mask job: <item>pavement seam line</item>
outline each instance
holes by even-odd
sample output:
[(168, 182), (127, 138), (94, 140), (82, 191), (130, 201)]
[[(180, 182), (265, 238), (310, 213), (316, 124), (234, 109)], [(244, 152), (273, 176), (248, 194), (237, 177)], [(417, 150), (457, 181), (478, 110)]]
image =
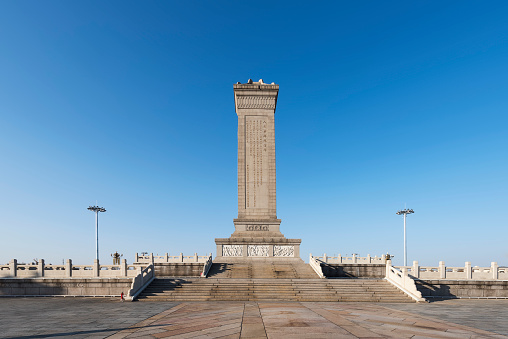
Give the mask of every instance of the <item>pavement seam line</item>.
[[(167, 310), (163, 311), (145, 319), (137, 323), (132, 325), (128, 328), (118, 332), (106, 337), (112, 339), (121, 339), (126, 337), (142, 328), (143, 328), (162, 318), (161, 314), (166, 313), (163, 315), (170, 314), (186, 306), (186, 303), (181, 303), (172, 307)], [(149, 321), (149, 323), (143, 324), (142, 323), (146, 322)]]
[(457, 328), (466, 330), (477, 333), (479, 336), (480, 334), (487, 335), (501, 335), (495, 332), (484, 330), (477, 328), (469, 326), (456, 323), (452, 321), (446, 321), (438, 318), (434, 318), (429, 316), (396, 309), (393, 309), (383, 305), (378, 305), (393, 312), (395, 311), (402, 314), (406, 315), (417, 316), (427, 320), (439, 323), (445, 325), (453, 325)]
[[(336, 324), (325, 317), (316, 312), (311, 308), (301, 302), (300, 303), (301, 305), (308, 309), (312, 312), (321, 317), (329, 322), (330, 322), (341, 329), (351, 334), (352, 336), (357, 337), (356, 335), (339, 325)], [(361, 327), (365, 329), (363, 326), (359, 326)], [(313, 303), (309, 303), (312, 305), (313, 305)], [(373, 332), (371, 331), (369, 330), (369, 332)], [(366, 330), (368, 330), (367, 328)]]
[(259, 315), (260, 316), (263, 327), (265, 333), (265, 337), (268, 338), (266, 330), (266, 325), (265, 327), (264, 321), (262, 316), (261, 311), (259, 307), (259, 303), (257, 302), (255, 303), (258, 309)]

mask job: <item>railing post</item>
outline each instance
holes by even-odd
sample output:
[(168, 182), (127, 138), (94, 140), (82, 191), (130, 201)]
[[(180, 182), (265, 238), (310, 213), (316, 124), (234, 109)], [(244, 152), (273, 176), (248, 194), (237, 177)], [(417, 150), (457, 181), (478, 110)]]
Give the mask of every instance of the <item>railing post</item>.
[(44, 271), (45, 267), (44, 263), (44, 259), (40, 259), (38, 263), (38, 267), (37, 269), (39, 278), (40, 277), (44, 277)]
[(342, 258), (340, 252), (338, 255), (338, 262), (339, 264), (342, 263)]
[(166, 263), (169, 262), (169, 257), (168, 253), (165, 253), (165, 261)]
[(194, 260), (197, 264), (198, 260), (198, 256), (196, 252), (194, 255)]
[(385, 269), (386, 269), (385, 273), (385, 277), (387, 277), (388, 278), (392, 262), (391, 264), (391, 260), (386, 260), (386, 265)]
[(356, 254), (353, 254), (353, 263), (357, 263), (357, 259)]
[(139, 262), (139, 256), (137, 252), (136, 251), (135, 258), (135, 262)]
[(120, 267), (120, 275), (123, 277), (127, 277), (127, 263), (126, 259), (122, 259)]
[(498, 266), (497, 262), (491, 262), (491, 276), (493, 280), (498, 280)]
[(327, 255), (325, 252), (323, 255), (323, 262), (326, 263), (327, 263)]
[(16, 259), (12, 259), (9, 265), (10, 265), (10, 272), (13, 277), (17, 277), (17, 261)]
[(70, 259), (68, 259), (66, 263), (66, 277), (72, 277), (72, 260)]
[(413, 261), (412, 274), (415, 278), (419, 278), (420, 274), (420, 271), (418, 261)]
[(367, 256), (367, 263), (369, 263), (370, 265), (371, 261), (371, 256), (369, 253)]
[(383, 263), (386, 263), (386, 256), (384, 253), (381, 258), (381, 259)]
[(182, 262), (184, 262), (183, 253), (180, 253), (179, 258), (180, 262), (184, 263)]
[(439, 278), (441, 279), (445, 279), (446, 277), (446, 270), (445, 263), (444, 261), (440, 261), (439, 264), (438, 273), (439, 271)]
[(471, 262), (465, 262), (465, 272), (466, 276), (465, 279), (467, 280), (471, 280), (472, 278), (472, 271)]
[(154, 264), (154, 258), (153, 253), (150, 253), (150, 261), (149, 262), (153, 264)]
[(93, 276), (95, 277), (99, 277), (100, 275), (100, 268), (99, 261), (98, 259), (94, 259), (93, 270)]

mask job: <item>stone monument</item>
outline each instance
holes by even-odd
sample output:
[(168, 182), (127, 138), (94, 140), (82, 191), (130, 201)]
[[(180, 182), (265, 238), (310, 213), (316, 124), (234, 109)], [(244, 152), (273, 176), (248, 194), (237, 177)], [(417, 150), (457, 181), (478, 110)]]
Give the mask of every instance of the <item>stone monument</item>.
[(214, 261), (234, 262), (239, 260), (262, 259), (300, 259), (299, 250), (301, 239), (288, 239), (279, 231), (281, 220), (276, 217), (276, 176), (274, 116), (278, 95), (279, 85), (273, 84), (265, 84), (262, 79), (257, 82), (250, 80), (245, 84), (238, 83), (234, 85), (235, 106), (238, 117), (238, 218), (234, 220), (235, 232), (228, 238), (216, 238), (217, 256)]

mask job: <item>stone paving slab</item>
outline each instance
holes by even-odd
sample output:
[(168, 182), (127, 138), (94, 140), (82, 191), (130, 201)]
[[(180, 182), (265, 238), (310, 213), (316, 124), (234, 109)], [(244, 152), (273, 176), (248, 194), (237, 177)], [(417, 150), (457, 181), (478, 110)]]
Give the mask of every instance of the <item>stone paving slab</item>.
[(458, 300), (418, 304), (303, 302), (185, 302), (181, 303), (167, 302), (121, 302), (111, 299), (63, 298), (0, 298), (0, 338), (174, 338), (250, 338), (365, 338), (508, 338), (508, 300)]

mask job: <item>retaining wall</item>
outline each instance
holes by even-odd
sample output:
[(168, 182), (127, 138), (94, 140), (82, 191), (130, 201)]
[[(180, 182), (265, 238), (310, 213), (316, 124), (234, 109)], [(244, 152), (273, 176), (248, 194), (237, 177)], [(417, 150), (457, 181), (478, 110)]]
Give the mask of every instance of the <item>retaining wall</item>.
[(155, 273), (155, 277), (200, 277), (203, 270), (205, 263), (154, 263)]
[(415, 280), (417, 288), (422, 294), (423, 297), (436, 298), (508, 298), (508, 281), (487, 281), (455, 280)]
[(327, 277), (354, 278), (384, 278), (386, 274), (386, 264), (335, 264), (321, 263), (321, 267), (324, 275)]
[(5, 278), (0, 280), (0, 296), (86, 296), (119, 296), (123, 292), (126, 296), (131, 287), (132, 278), (88, 279), (78, 279), (74, 278), (64, 279), (38, 278), (31, 278), (27, 279), (19, 278)]

